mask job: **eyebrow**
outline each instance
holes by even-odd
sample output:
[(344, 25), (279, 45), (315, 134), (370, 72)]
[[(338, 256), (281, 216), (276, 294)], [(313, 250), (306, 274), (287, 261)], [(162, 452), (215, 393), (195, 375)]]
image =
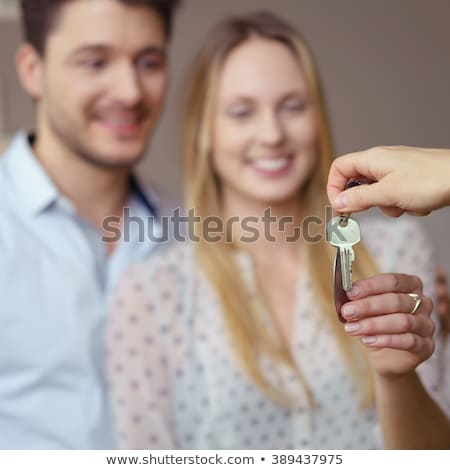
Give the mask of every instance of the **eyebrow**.
[(309, 99), (310, 95), (307, 89), (305, 88), (303, 89), (292, 90), (292, 91), (287, 93), (280, 98), (280, 101), (285, 101), (294, 98)]
[[(86, 53), (109, 53), (112, 49), (111, 47), (103, 44), (92, 44), (90, 45), (85, 45), (78, 48), (69, 55), (69, 60), (77, 57)], [(137, 57), (145, 55), (154, 55), (163, 56), (167, 53), (165, 47), (155, 46), (148, 46), (139, 51), (134, 55)]]
[[(291, 98), (295, 98), (299, 97), (302, 98), (309, 99), (310, 96), (306, 89), (301, 89), (303, 90), (297, 89), (299, 90), (292, 90), (280, 96), (276, 101), (281, 102)], [(255, 97), (251, 95), (243, 95), (242, 94), (231, 97), (231, 102), (250, 102), (255, 100)]]

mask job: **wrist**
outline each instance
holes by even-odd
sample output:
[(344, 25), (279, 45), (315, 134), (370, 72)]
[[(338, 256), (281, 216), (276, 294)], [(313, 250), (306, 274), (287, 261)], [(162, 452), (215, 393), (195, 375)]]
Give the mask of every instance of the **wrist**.
[(444, 170), (441, 174), (442, 178), (443, 192), (442, 198), (443, 196), (442, 207), (450, 205), (450, 154), (448, 150), (444, 150), (446, 151), (441, 151), (440, 159), (442, 164), (440, 167)]
[(377, 389), (381, 388), (386, 389), (397, 389), (395, 388), (403, 389), (410, 386), (414, 386), (420, 383), (419, 379), (415, 371), (412, 371), (407, 373), (399, 374), (380, 375), (376, 373), (374, 375), (374, 384)]
[(445, 196), (444, 207), (446, 206), (450, 206), (450, 160), (448, 163), (448, 170), (446, 184), (446, 189)]

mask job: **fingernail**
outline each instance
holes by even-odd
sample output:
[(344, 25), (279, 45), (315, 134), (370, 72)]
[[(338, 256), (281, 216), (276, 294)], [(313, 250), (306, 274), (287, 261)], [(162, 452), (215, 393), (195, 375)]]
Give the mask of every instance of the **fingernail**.
[(350, 318), (356, 316), (357, 312), (357, 307), (354, 305), (347, 305), (347, 304), (342, 307), (342, 312), (346, 318)]
[(362, 337), (361, 340), (364, 344), (375, 344), (377, 340), (377, 337), (375, 336), (369, 336), (365, 337)]
[(334, 206), (337, 208), (342, 209), (346, 207), (347, 203), (347, 199), (346, 195), (342, 194), (341, 194), (337, 196), (334, 201)]
[(348, 296), (354, 297), (358, 296), (361, 292), (361, 289), (359, 287), (355, 286), (354, 286), (347, 292)]
[(355, 332), (359, 330), (360, 328), (360, 323), (358, 322), (355, 322), (351, 323), (346, 323), (344, 326), (345, 331), (348, 332)]

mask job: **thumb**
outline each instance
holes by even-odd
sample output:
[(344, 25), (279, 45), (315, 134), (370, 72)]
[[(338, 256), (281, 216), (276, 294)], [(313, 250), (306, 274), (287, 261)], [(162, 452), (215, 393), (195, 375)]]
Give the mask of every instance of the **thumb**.
[(386, 192), (381, 181), (368, 185), (362, 185), (351, 188), (340, 193), (335, 199), (333, 203), (333, 207), (340, 212), (355, 212), (365, 210), (375, 206), (383, 207), (396, 205), (389, 196), (389, 193)]

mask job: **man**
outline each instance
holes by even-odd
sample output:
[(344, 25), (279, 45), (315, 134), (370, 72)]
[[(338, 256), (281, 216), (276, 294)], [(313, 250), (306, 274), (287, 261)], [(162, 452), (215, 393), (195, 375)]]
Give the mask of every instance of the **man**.
[(138, 227), (131, 231), (129, 243), (118, 240), (115, 245), (103, 243), (105, 220), (109, 215), (121, 218), (125, 207), (144, 220), (154, 215), (154, 204), (138, 186), (129, 170), (144, 154), (164, 101), (167, 83), (166, 49), (177, 0), (24, 0), (22, 4), (26, 39), (17, 54), (17, 69), (21, 82), (36, 104), (36, 135), (19, 134), (0, 162), (0, 345), (0, 449), (20, 448), (73, 449), (111, 448), (114, 444), (102, 377), (102, 335), (109, 294), (118, 276), (133, 262), (147, 255), (154, 245), (150, 242), (139, 243)]

